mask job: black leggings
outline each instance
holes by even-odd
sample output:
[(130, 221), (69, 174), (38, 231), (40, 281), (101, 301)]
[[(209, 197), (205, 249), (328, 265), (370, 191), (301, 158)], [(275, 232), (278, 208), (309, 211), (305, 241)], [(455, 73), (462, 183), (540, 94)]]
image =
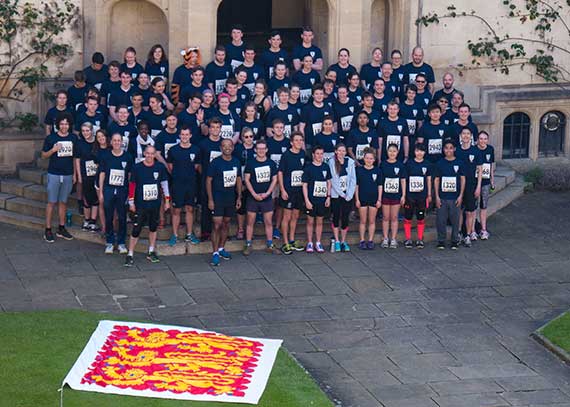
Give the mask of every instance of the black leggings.
[(407, 220), (412, 220), (415, 212), (416, 220), (422, 220), (425, 218), (426, 206), (426, 199), (406, 199), (404, 207), (404, 218)]
[(352, 201), (347, 201), (343, 198), (331, 198), (332, 222), (334, 227), (337, 228), (340, 226), (342, 230), (349, 227), (349, 216), (352, 209)]

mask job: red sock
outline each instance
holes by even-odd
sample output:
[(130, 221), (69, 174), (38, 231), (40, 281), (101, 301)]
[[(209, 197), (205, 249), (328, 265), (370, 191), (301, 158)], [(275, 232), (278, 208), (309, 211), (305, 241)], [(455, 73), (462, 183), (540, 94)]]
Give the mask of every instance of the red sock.
[(411, 220), (404, 219), (404, 225), (405, 239), (407, 240), (411, 240), (411, 236), (412, 222)]
[(418, 238), (419, 240), (423, 240), (424, 231), (425, 227), (425, 220), (418, 220), (417, 223), (418, 234)]

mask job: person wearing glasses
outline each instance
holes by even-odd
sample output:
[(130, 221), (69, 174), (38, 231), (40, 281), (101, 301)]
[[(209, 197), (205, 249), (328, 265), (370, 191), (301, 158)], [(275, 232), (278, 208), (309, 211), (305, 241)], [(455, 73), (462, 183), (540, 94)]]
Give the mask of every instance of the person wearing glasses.
[(415, 82), (417, 89), (415, 100), (417, 104), (421, 106), (424, 113), (424, 116), (427, 115), (427, 108), (430, 103), (432, 99), (432, 94), (427, 88), (428, 81), (427, 77), (423, 74), (418, 74), (416, 77)]

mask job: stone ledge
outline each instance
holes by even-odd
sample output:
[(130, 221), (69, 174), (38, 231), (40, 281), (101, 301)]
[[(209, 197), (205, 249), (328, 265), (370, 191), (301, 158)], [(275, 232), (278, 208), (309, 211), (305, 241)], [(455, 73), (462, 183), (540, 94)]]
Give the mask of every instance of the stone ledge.
[(567, 313), (568, 311), (561, 314), (557, 317), (551, 321), (541, 327), (530, 335), (532, 338), (542, 345), (548, 350), (554, 354), (559, 358), (566, 364), (570, 365), (570, 353), (569, 353), (555, 344), (542, 334), (542, 330), (549, 324), (558, 319)]

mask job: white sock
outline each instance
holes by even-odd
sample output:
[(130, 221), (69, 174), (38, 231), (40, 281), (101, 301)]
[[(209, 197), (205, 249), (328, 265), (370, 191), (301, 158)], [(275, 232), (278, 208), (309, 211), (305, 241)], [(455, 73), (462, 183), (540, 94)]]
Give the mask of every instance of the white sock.
[(149, 246), (149, 250), (148, 248), (149, 253), (153, 252), (154, 250), (154, 246)]
[(128, 252), (128, 256), (131, 256), (131, 258), (134, 254), (132, 250), (129, 250)]
[(222, 247), (218, 248), (218, 252), (225, 250), (223, 249), (225, 248)]

